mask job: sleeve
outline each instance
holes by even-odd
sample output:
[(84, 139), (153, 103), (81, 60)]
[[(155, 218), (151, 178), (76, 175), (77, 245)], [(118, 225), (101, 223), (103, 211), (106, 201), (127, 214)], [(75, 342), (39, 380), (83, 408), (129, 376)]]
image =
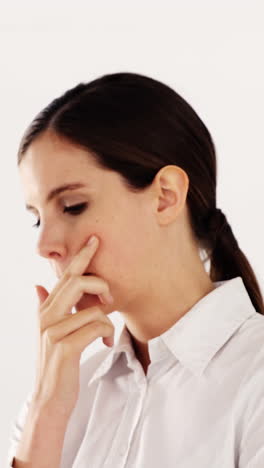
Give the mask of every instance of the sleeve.
[(13, 468), (13, 461), (15, 457), (18, 445), (21, 439), (21, 436), (26, 420), (30, 403), (32, 399), (33, 393), (32, 390), (27, 396), (26, 400), (25, 400), (20, 408), (18, 413), (16, 419), (11, 422), (9, 436), (9, 444), (8, 451), (5, 464), (5, 468)]
[(239, 402), (239, 407), (240, 416), (238, 433), (240, 434), (239, 441), (239, 459), (238, 468), (264, 468), (264, 347), (262, 347), (248, 372), (246, 382), (241, 390)]

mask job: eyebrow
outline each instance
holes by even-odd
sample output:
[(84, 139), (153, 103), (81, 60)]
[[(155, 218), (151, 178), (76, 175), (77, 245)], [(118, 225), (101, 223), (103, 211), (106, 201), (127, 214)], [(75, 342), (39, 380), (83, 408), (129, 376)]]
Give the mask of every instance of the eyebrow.
[[(50, 202), (51, 200), (61, 193), (67, 190), (75, 190), (79, 188), (83, 188), (86, 187), (85, 184), (78, 182), (73, 182), (75, 183), (65, 184), (63, 185), (55, 188), (50, 191), (46, 198), (46, 203)], [(25, 209), (30, 211), (35, 210), (34, 206), (27, 204), (24, 206), (27, 208)]]

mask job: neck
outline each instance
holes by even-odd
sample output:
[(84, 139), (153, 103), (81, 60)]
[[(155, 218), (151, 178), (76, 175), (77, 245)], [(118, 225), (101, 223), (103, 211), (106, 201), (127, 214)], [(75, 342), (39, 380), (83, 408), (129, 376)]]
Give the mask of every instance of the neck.
[(128, 312), (122, 313), (127, 328), (137, 357), (146, 373), (150, 360), (148, 349), (148, 341), (153, 338), (159, 336), (170, 328), (196, 304), (200, 300), (214, 289), (213, 283), (201, 263), (200, 275), (192, 274), (187, 278), (181, 277), (181, 281), (174, 281), (166, 282), (166, 287), (164, 290), (158, 289), (148, 296), (148, 303), (145, 299), (141, 304), (137, 304), (134, 309), (135, 313)]

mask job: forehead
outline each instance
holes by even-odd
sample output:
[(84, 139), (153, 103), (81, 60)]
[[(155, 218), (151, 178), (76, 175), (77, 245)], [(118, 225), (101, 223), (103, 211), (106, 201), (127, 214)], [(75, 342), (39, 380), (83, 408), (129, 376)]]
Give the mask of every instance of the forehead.
[(50, 137), (45, 135), (38, 138), (29, 146), (20, 164), (19, 169), (21, 176), (33, 174), (39, 178), (42, 176), (57, 177), (61, 176), (64, 177), (68, 171), (77, 171), (82, 170), (95, 173), (97, 169), (93, 155), (84, 149), (63, 140), (54, 137)]
[(103, 170), (96, 165), (93, 155), (84, 149), (56, 137), (48, 135), (42, 135), (35, 140), (28, 148), (19, 166), (19, 173), (23, 189), (27, 197), (34, 196), (34, 192), (46, 192), (56, 186), (71, 182), (75, 179), (87, 184), (91, 184), (102, 176)]

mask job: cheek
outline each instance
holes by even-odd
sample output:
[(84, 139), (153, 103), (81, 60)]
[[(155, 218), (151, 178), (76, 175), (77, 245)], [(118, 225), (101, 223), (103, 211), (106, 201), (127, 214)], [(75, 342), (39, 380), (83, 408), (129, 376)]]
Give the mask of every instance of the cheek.
[(128, 238), (129, 233), (119, 231), (115, 233), (97, 232), (97, 234), (100, 239), (100, 244), (94, 258), (91, 262), (91, 270), (103, 278), (112, 285), (118, 285), (132, 282), (137, 274), (142, 264), (142, 256), (144, 253), (143, 249), (137, 237), (129, 236)]
[[(145, 277), (148, 270), (149, 260), (151, 257), (153, 252), (153, 248), (150, 237), (142, 230), (137, 229), (133, 228), (125, 230), (120, 230), (113, 238), (108, 238), (105, 242), (105, 247), (104, 256), (102, 252), (102, 262), (106, 261), (105, 267), (107, 271), (112, 274), (115, 279), (124, 282), (134, 283)], [(101, 268), (105, 268), (103, 264)]]
[(100, 244), (91, 265), (91, 270), (100, 276), (108, 282), (109, 286), (113, 285), (113, 290), (122, 286), (126, 290), (137, 283), (143, 284), (145, 279), (149, 277), (149, 271), (156, 252), (155, 242), (152, 221), (138, 208), (125, 211), (118, 210), (122, 215), (103, 218), (105, 223), (100, 224), (100, 220), (94, 225), (94, 229), (90, 228), (91, 233), (97, 234), (100, 239)]
[(133, 245), (130, 241), (125, 238), (125, 235), (121, 235), (120, 232), (116, 236), (110, 235), (106, 239), (101, 238), (101, 242), (99, 248), (97, 262), (98, 260), (98, 267), (100, 263), (101, 270), (114, 275), (115, 276), (122, 275), (132, 266), (135, 255), (135, 249), (136, 245)]

